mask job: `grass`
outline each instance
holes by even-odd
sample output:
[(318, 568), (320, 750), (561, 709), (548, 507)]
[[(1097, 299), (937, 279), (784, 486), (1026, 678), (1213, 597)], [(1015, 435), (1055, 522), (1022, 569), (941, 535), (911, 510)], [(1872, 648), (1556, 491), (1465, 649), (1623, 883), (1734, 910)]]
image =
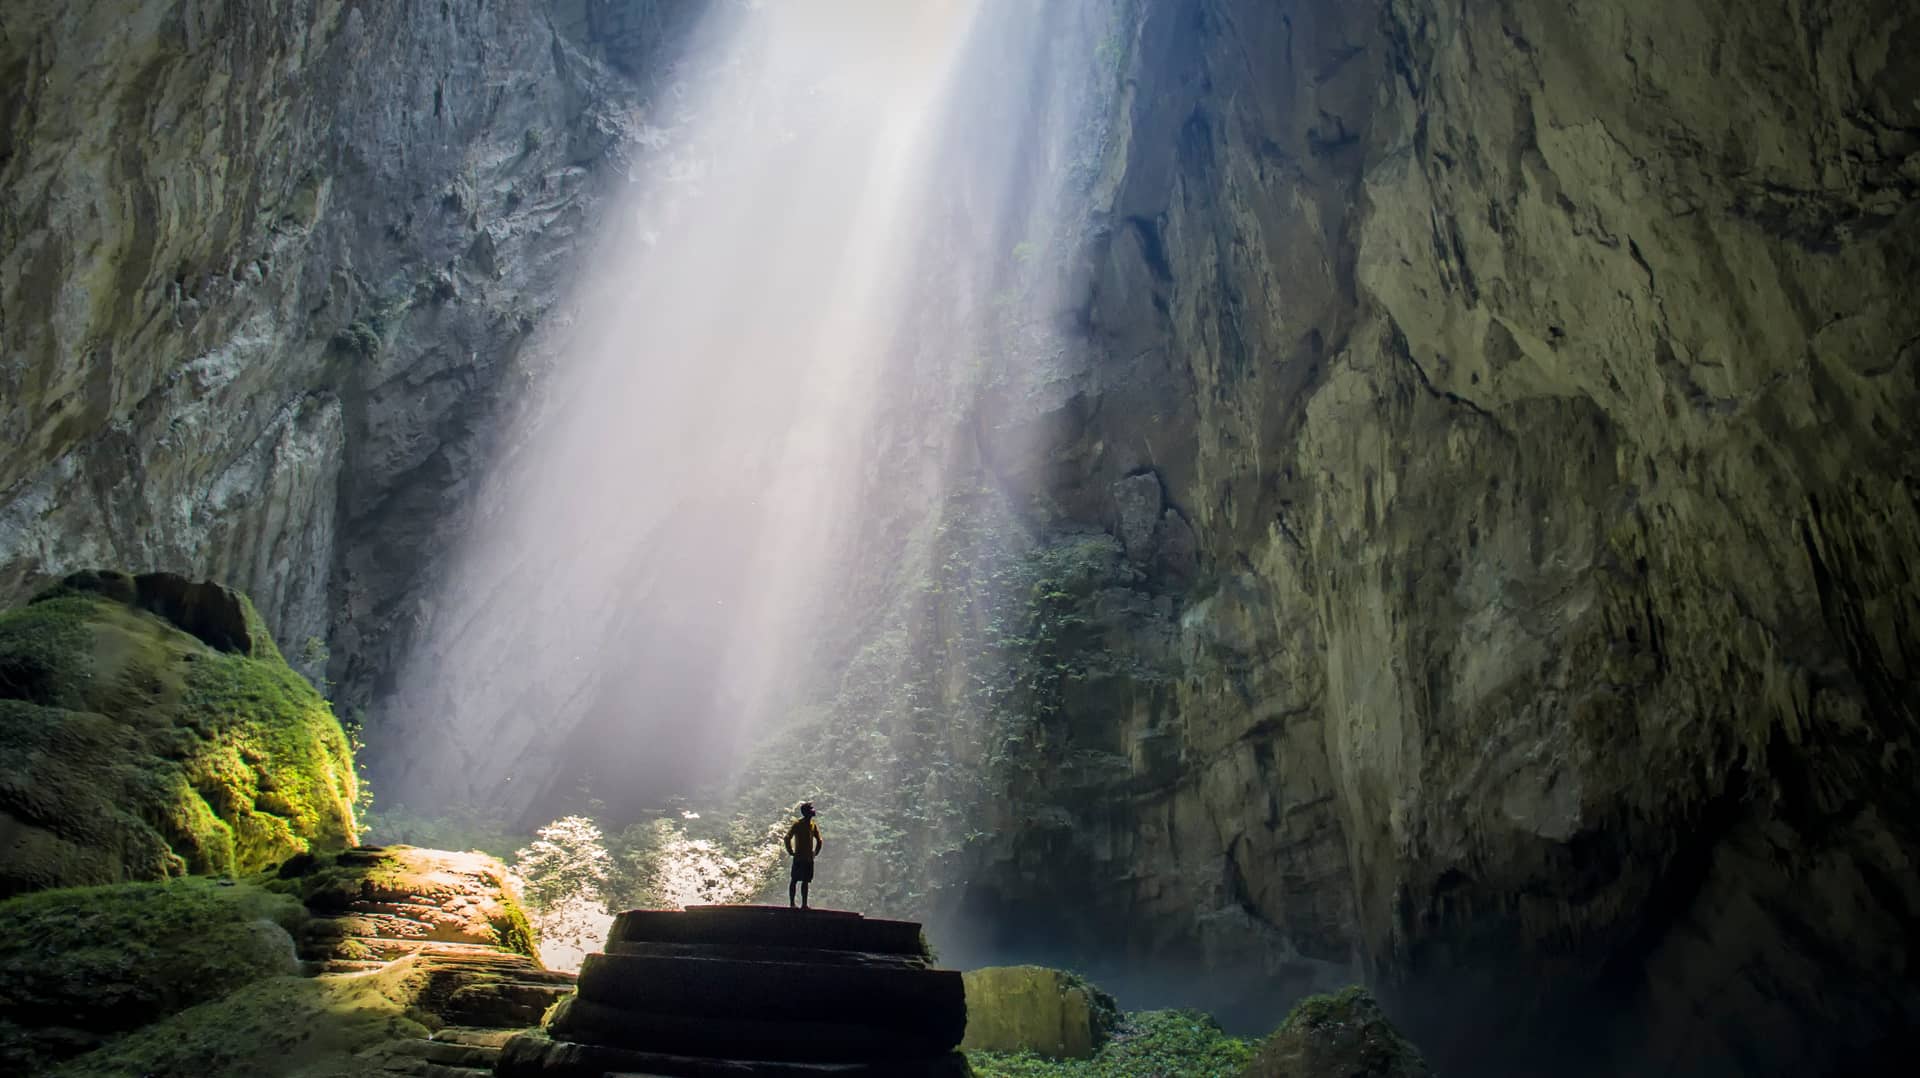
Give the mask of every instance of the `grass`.
[(1211, 1017), (1196, 1011), (1165, 1010), (1128, 1013), (1112, 1038), (1093, 1058), (1085, 1060), (1051, 1060), (1028, 1053), (968, 1052), (968, 1057), (977, 1078), (1236, 1078), (1252, 1059), (1255, 1045), (1245, 1040), (1227, 1035)]

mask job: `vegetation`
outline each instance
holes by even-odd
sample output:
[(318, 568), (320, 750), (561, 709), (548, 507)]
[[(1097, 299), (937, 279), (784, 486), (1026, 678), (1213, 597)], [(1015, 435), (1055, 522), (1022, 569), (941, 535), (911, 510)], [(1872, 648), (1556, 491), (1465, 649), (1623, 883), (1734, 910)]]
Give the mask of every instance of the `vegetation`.
[(431, 1020), (416, 1005), (431, 988), (427, 977), (413, 963), (401, 962), (363, 976), (314, 978), (281, 975), (253, 981), (228, 994), (165, 1017), (50, 1072), (56, 1078), (124, 1078), (130, 1074), (162, 1078), (197, 1078), (213, 1074), (240, 1075), (308, 1074), (341, 1075), (377, 1073), (378, 1045), (406, 1037), (426, 1037)]
[(513, 870), (532, 918), (543, 962), (555, 969), (578, 969), (586, 953), (596, 949), (605, 938), (611, 920), (607, 902), (607, 882), (612, 863), (598, 826), (584, 816), (568, 816), (540, 829), (534, 842), (516, 852)]
[(1277, 1031), (1260, 1046), (1253, 1071), (1265, 1078), (1313, 1078), (1330, 1072), (1376, 1078), (1426, 1078), (1428, 1070), (1418, 1051), (1393, 1027), (1368, 991), (1355, 985), (1336, 993), (1311, 996), (1298, 1002)]
[(161, 618), (106, 594), (58, 590), (22, 609), (0, 615), (0, 730), (12, 750), (0, 763), (0, 807), (21, 825), (12, 855), (0, 873), (0, 895), (35, 889), (187, 874), (245, 874), (311, 849), (343, 846), (353, 841), (355, 784), (347, 737), (313, 687), (284, 663), (250, 604), (243, 603), (246, 652), (216, 650)]
[(0, 999), (7, 1003), (0, 1021), (0, 1073), (39, 1073), (53, 1061), (88, 1050), (118, 1034), (223, 995), (259, 978), (294, 972), (292, 938), (306, 913), (298, 901), (248, 884), (191, 878), (178, 880), (44, 891), (0, 902)]
[(968, 1057), (977, 1078), (1234, 1078), (1243, 1072), (1253, 1057), (1254, 1045), (1244, 1040), (1227, 1035), (1211, 1017), (1195, 1011), (1166, 1010), (1129, 1013), (1108, 1042), (1091, 1060), (1051, 1060), (1029, 1053), (968, 1052)]

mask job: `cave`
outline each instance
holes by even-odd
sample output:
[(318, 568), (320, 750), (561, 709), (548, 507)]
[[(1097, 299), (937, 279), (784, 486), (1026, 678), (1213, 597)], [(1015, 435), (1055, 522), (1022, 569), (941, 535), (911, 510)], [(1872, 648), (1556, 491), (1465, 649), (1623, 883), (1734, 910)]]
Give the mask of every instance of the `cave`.
[[(1920, 1025), (1920, 303), (1920, 9), (1892, 0), (1597, 0), (1589, 5), (1418, 0), (826, 0), (807, 4), (682, 0), (13, 0), (0, 39), (0, 606), (0, 801), (0, 896), (183, 876), (244, 877), (360, 844), (481, 851), (520, 865), (588, 823), (607, 842), (594, 917), (648, 905), (780, 902), (778, 834), (801, 799), (821, 806), (821, 901), (920, 924), (943, 964), (1074, 969), (1061, 988), (1133, 1012), (1186, 1007), (1254, 1046), (1302, 1001), (1358, 984), (1439, 1074), (1739, 1077), (1906, 1074), (1905, 1037)], [(330, 764), (286, 764), (257, 707), (289, 706)], [(153, 798), (170, 782), (200, 791), (191, 822)], [(253, 920), (294, 923), (267, 897)]]

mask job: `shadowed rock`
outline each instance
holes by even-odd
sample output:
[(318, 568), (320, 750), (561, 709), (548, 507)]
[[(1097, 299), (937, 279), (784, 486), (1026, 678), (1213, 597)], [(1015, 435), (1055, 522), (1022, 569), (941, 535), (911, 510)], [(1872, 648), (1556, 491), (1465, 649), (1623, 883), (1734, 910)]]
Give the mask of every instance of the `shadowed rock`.
[(587, 956), (576, 992), (550, 1014), (545, 1033), (515, 1038), (503, 1053), (498, 1073), (504, 1076), (566, 1076), (626, 1072), (681, 1076), (728, 1075), (966, 1075), (965, 1061), (953, 1051), (965, 1031), (966, 1005), (960, 973), (934, 969), (917, 923), (875, 920), (842, 911), (797, 911), (773, 907), (698, 907), (683, 911), (631, 911), (616, 919), (605, 952)]

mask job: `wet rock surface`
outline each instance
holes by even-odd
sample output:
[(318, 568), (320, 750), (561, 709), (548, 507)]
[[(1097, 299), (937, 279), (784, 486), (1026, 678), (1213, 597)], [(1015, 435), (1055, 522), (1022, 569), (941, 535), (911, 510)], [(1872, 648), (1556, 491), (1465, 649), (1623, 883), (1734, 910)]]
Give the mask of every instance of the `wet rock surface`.
[(960, 973), (933, 969), (918, 925), (835, 911), (738, 906), (628, 912), (617, 919), (603, 953), (590, 955), (581, 970), (578, 993), (559, 1004), (542, 1032), (515, 1038), (504, 1050), (499, 1070), (502, 1076), (582, 1076), (624, 1072), (670, 1075), (965, 1075), (966, 1063), (954, 1050), (965, 1030), (966, 1006)]

